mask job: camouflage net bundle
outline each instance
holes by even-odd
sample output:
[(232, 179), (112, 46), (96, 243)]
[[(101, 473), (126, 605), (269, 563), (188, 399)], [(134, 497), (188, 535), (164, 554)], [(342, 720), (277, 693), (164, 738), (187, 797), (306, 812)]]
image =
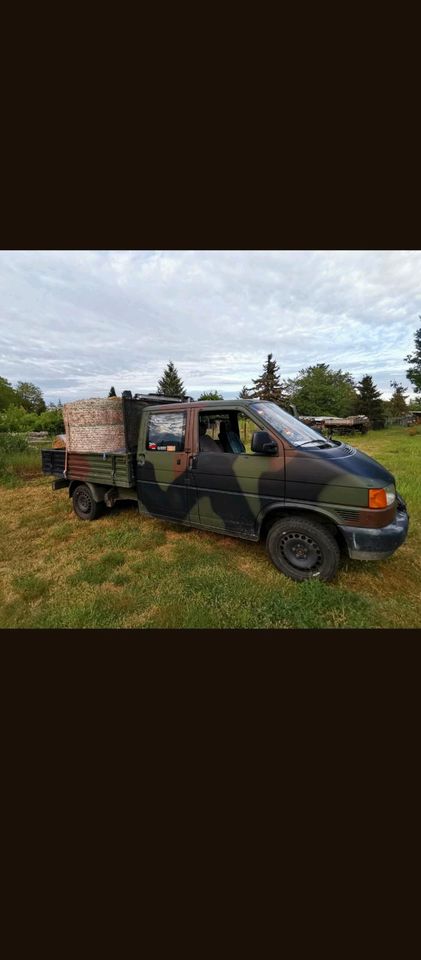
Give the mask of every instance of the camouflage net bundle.
[(72, 402), (64, 405), (63, 411), (67, 445), (68, 451), (79, 452), (110, 452), (125, 451), (126, 447), (123, 417), (123, 402), (121, 398), (97, 398)]

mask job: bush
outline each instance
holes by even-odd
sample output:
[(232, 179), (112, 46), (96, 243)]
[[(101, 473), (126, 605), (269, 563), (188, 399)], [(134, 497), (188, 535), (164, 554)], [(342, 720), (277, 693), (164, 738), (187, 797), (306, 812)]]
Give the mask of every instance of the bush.
[(7, 433), (0, 435), (0, 455), (8, 453), (18, 453), (28, 451), (29, 445), (26, 436), (23, 434), (15, 434)]
[(56, 435), (64, 432), (64, 424), (62, 411), (59, 407), (54, 409), (49, 409), (42, 413), (37, 418), (37, 425), (34, 429), (41, 430), (47, 430), (50, 435)]
[(51, 435), (55, 435), (60, 433), (64, 433), (64, 427), (63, 416), (61, 408), (51, 408), (40, 414), (26, 412), (23, 407), (10, 406), (5, 410), (0, 412), (0, 433), (22, 433), (42, 431), (46, 431)]

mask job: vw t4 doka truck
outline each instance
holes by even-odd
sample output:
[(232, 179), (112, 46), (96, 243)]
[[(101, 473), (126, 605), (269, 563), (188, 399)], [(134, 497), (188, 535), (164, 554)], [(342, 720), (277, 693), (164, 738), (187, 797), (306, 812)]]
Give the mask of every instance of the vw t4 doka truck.
[(278, 570), (295, 581), (318, 578), (330, 581), (336, 574), (341, 552), (355, 560), (380, 560), (390, 557), (406, 539), (409, 519), (405, 502), (397, 492), (394, 478), (381, 464), (346, 443), (326, 438), (272, 402), (249, 400), (198, 402), (158, 397), (123, 395), (125, 447), (120, 451), (95, 452), (58, 449), (42, 450), (43, 473), (54, 475), (53, 489), (67, 488), (76, 514), (82, 520), (93, 520), (120, 500), (135, 499), (142, 515), (253, 541), (265, 540), (268, 554)]

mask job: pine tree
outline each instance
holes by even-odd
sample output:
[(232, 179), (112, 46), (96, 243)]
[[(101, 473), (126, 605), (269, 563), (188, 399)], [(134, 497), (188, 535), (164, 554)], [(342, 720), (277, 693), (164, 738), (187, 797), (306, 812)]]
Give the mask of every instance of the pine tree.
[(250, 399), (250, 395), (249, 388), (248, 389), (246, 385), (244, 385), (239, 393), (239, 399)]
[(169, 397), (180, 397), (184, 396), (185, 392), (184, 386), (172, 361), (170, 361), (161, 378), (158, 382), (157, 393)]
[(391, 381), (389, 385), (394, 388), (394, 392), (390, 400), (390, 405), (389, 407), (391, 416), (397, 418), (405, 414), (408, 410), (406, 402), (407, 398), (407, 393), (405, 393), (404, 387), (396, 381)]
[(365, 375), (357, 385), (358, 396), (355, 405), (355, 413), (362, 414), (368, 417), (372, 423), (377, 422), (378, 425), (384, 425), (385, 418), (383, 404), (381, 398), (381, 393), (376, 387), (370, 375)]
[(108, 398), (115, 397), (117, 396), (116, 393), (114, 386), (111, 386), (108, 396)]
[(280, 404), (282, 397), (282, 393), (279, 374), (279, 366), (273, 358), (273, 353), (269, 353), (267, 359), (263, 367), (263, 371), (261, 376), (255, 380), (253, 378), (253, 383), (255, 386), (252, 396), (256, 399), (274, 401)]
[(408, 379), (414, 386), (414, 394), (421, 394), (421, 327), (415, 332), (415, 354), (406, 356), (404, 361), (411, 364), (410, 368), (405, 372)]

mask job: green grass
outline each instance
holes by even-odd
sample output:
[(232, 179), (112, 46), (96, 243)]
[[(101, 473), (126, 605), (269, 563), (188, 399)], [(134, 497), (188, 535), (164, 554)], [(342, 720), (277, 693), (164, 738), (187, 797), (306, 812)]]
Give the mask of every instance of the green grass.
[(7, 480), (0, 502), (0, 627), (184, 627), (188, 628), (221, 627), (332, 627), (415, 627), (421, 624), (421, 429), (416, 433), (397, 427), (346, 439), (383, 463), (396, 477), (398, 488), (407, 501), (410, 514), (410, 531), (406, 543), (393, 557), (380, 563), (344, 562), (334, 583), (315, 582), (295, 583), (282, 576), (268, 559), (264, 546), (177, 526), (139, 516), (135, 505), (119, 506), (94, 523), (81, 522), (74, 516), (66, 490), (52, 492), (50, 479), (39, 472), (40, 452), (26, 454), (13, 481)]
[[(32, 479), (40, 475), (40, 463), (41, 457), (39, 449), (30, 448), (29, 450), (20, 452), (6, 452), (0, 449), (0, 484), (9, 488), (20, 486)], [(49, 446), (48, 441), (46, 446)]]
[(115, 582), (115, 569), (126, 562), (124, 553), (108, 553), (100, 556), (98, 560), (82, 563), (79, 569), (71, 578), (71, 583), (80, 583), (101, 584), (109, 582)]

